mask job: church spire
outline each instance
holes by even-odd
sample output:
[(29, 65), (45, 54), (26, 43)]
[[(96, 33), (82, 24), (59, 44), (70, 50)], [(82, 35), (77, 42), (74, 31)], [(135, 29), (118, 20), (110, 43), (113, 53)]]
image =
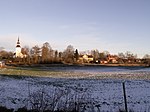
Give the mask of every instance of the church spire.
[(15, 47), (21, 47), (20, 44), (19, 38), (18, 36), (17, 46)]
[(17, 44), (20, 44), (19, 40), (19, 36), (18, 39)]
[(23, 57), (23, 54), (21, 52), (21, 47), (19, 37), (18, 38), (16, 48), (15, 56), (21, 58)]

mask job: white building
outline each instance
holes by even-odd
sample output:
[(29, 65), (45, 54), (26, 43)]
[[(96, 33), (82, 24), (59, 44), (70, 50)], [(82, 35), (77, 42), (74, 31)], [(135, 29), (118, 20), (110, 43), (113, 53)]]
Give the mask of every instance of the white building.
[(15, 56), (15, 57), (22, 58), (23, 58), (23, 54), (21, 52), (21, 47), (19, 39), (19, 36), (18, 39), (16, 47)]
[(0, 68), (3, 67), (5, 67), (5, 62), (4, 61), (0, 61)]

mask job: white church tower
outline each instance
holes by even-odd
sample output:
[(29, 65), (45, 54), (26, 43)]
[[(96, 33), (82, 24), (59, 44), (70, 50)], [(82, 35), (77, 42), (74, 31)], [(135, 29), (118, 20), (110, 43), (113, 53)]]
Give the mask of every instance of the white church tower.
[(23, 54), (21, 52), (21, 48), (19, 38), (18, 36), (18, 39), (16, 47), (15, 57), (17, 57), (22, 58), (23, 56)]

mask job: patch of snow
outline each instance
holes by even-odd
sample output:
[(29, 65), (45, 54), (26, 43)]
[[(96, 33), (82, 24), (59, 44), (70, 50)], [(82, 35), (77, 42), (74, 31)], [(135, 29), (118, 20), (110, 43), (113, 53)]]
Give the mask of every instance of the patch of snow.
[[(0, 76), (0, 105), (16, 109), (26, 106), (26, 107), (31, 108), (30, 106), (29, 95), (32, 93), (37, 92), (43, 88), (46, 93), (50, 94), (54, 92), (55, 88), (60, 88), (65, 91), (67, 90), (69, 95), (71, 96), (78, 93), (78, 97), (83, 97), (83, 95), (86, 97), (90, 97), (89, 99), (93, 100), (97, 105), (100, 105), (100, 110), (105, 112), (108, 111), (115, 112), (119, 110), (120, 109), (124, 109), (124, 103), (122, 85), (122, 81), (124, 81), (125, 80), (109, 79), (100, 79), (102, 80), (94, 79), (67, 79), (63, 78), (63, 79), (56, 78), (36, 77), (37, 78), (31, 77), (27, 77), (22, 79), (18, 79), (11, 77), (4, 76)], [(133, 110), (137, 112), (144, 112), (144, 111), (148, 112), (150, 108), (150, 81), (148, 80), (126, 80), (125, 85), (126, 83), (126, 90), (127, 96), (128, 108)], [(67, 96), (63, 96), (61, 100), (63, 101), (66, 97)], [(94, 107), (95, 111), (98, 108)]]

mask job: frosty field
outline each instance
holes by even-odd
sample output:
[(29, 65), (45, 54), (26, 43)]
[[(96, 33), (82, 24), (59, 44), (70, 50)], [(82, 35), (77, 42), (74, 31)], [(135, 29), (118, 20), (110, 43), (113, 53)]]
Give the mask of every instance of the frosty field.
[[(37, 99), (41, 99), (40, 95), (42, 95), (42, 99), (44, 103), (43, 105), (55, 103), (56, 104), (52, 106), (55, 110), (60, 109), (69, 109), (73, 108), (78, 105), (78, 110), (88, 112), (116, 112), (120, 109), (124, 109), (124, 103), (122, 86), (122, 82), (125, 82), (126, 88), (128, 107), (129, 110), (133, 110), (135, 112), (150, 112), (150, 73), (149, 68), (137, 67), (126, 68), (122, 67), (74, 67), (66, 68), (58, 67), (48, 67), (46, 68), (35, 68), (37, 69), (22, 68), (0, 69), (0, 105), (16, 109), (23, 107), (27, 107), (29, 109), (34, 108), (32, 104), (37, 103)], [(53, 108), (48, 106), (45, 108)]]

